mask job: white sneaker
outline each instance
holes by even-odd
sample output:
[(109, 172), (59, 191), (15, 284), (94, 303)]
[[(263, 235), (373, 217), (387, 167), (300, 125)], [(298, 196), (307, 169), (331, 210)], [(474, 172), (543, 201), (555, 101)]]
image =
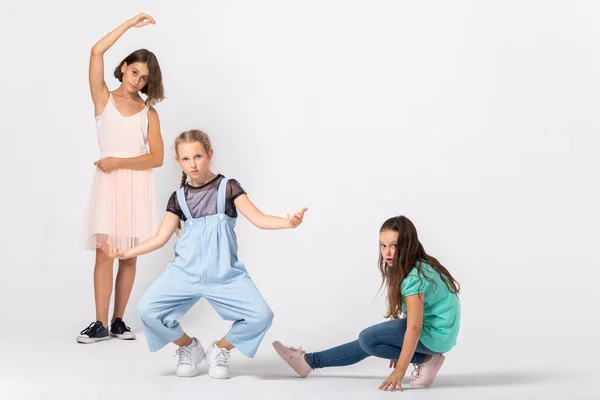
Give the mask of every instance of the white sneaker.
[(214, 341), (211, 346), (207, 349), (206, 356), (206, 361), (209, 366), (209, 373), (210, 377), (217, 379), (229, 379), (231, 375), (230, 364), (230, 351), (226, 349), (217, 347)]
[(187, 346), (181, 346), (176, 351), (176, 355), (178, 355), (178, 361), (176, 375), (180, 377), (194, 377), (197, 373), (197, 366), (205, 359), (205, 352), (201, 344), (197, 338), (192, 338), (193, 343)]

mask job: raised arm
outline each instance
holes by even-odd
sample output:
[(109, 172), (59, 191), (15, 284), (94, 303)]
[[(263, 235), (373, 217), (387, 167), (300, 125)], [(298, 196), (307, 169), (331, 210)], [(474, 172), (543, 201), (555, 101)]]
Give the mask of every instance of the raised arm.
[(108, 100), (109, 93), (108, 88), (104, 80), (104, 62), (103, 57), (105, 52), (129, 29), (133, 27), (141, 27), (155, 23), (154, 19), (149, 15), (145, 14), (140, 14), (126, 21), (105, 36), (92, 47), (90, 58), (89, 73), (89, 82), (91, 95), (95, 108), (95, 115), (100, 115)]

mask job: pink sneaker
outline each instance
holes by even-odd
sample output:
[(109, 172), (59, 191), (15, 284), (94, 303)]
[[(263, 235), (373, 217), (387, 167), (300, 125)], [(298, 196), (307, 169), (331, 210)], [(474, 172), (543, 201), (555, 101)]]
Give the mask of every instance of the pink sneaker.
[(413, 378), (410, 380), (411, 386), (418, 387), (426, 387), (430, 386), (433, 382), (445, 359), (444, 354), (434, 354), (428, 361), (422, 364), (415, 364), (415, 368), (412, 374)]
[(304, 349), (300, 348), (288, 347), (284, 346), (280, 341), (273, 342), (273, 346), (280, 357), (299, 375), (304, 378), (308, 376), (312, 370), (306, 361), (305, 356), (306, 353)]

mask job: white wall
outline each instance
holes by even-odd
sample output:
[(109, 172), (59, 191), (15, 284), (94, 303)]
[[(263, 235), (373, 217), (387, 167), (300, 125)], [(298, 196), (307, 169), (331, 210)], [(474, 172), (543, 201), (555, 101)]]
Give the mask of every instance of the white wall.
[[(441, 260), (462, 284), (463, 327), (455, 355), (492, 353), (502, 362), (529, 359), (550, 352), (559, 360), (584, 349), (598, 323), (591, 314), (600, 264), (595, 253), (600, 225), (597, 152), (600, 144), (599, 3), (592, 1), (252, 1), (147, 1), (143, 10), (127, 2), (21, 2), (3, 3), (0, 22), (2, 40), (1, 161), (3, 224), (0, 305), (2, 321), (53, 321), (69, 341), (94, 318), (92, 279), (94, 253), (83, 251), (80, 239), (88, 195), (98, 151), (87, 81), (88, 50), (99, 38), (126, 19), (144, 10), (156, 17), (156, 26), (130, 31), (106, 54), (106, 76), (110, 89), (118, 85), (109, 72), (127, 53), (144, 46), (159, 56), (168, 98), (158, 107), (168, 158), (156, 175), (159, 215), (177, 186), (180, 172), (172, 158), (171, 141), (182, 129), (199, 128), (211, 134), (216, 151), (216, 171), (238, 179), (261, 210), (279, 215), (308, 206), (305, 224), (295, 231), (261, 232), (239, 219), (240, 256), (277, 316), (267, 340), (277, 338), (318, 348), (351, 339), (363, 328), (382, 319), (384, 298), (374, 299), (380, 282), (376, 268), (378, 228), (387, 217), (403, 213), (415, 222), (427, 251)], [(127, 319), (132, 327), (139, 329), (134, 304), (172, 257), (172, 245), (141, 258)], [(182, 320), (188, 328), (227, 327), (203, 300)], [(491, 343), (500, 337), (515, 346), (495, 350)], [(577, 342), (562, 342), (565, 329)]]

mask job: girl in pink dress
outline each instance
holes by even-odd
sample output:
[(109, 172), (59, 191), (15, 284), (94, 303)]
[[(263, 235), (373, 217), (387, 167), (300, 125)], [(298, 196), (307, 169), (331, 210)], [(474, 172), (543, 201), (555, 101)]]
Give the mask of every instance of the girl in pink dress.
[[(101, 156), (95, 163), (96, 171), (91, 192), (85, 238), (87, 249), (96, 251), (94, 282), (96, 318), (76, 339), (81, 343), (95, 343), (113, 336), (123, 339), (134, 339), (135, 335), (122, 320), (135, 278), (136, 259), (120, 260), (115, 286), (114, 308), (109, 333), (108, 314), (113, 282), (113, 260), (98, 248), (98, 243), (114, 242), (120, 249), (130, 249), (153, 235), (155, 230), (155, 195), (153, 169), (163, 164), (163, 143), (158, 115), (153, 106), (164, 98), (161, 70), (155, 55), (146, 49), (137, 50), (125, 58), (114, 70), (114, 75), (122, 84), (111, 93), (104, 80), (104, 53), (130, 28), (155, 24), (154, 18), (146, 14), (140, 14), (126, 21), (95, 44), (91, 50), (89, 72), (90, 90), (95, 109), (97, 133)], [(145, 101), (141, 96), (140, 92), (146, 95)]]

